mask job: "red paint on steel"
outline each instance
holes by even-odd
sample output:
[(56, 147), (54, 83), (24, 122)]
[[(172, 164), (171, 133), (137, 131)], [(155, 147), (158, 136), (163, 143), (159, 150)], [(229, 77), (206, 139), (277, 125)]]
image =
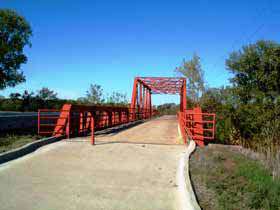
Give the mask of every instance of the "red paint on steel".
[(66, 132), (67, 138), (70, 138), (69, 132), (70, 130), (69, 125), (70, 127), (70, 123), (66, 123), (71, 119), (69, 119), (70, 115), (69, 116), (71, 109), (72, 105), (70, 104), (64, 104), (60, 113), (59, 117), (57, 121), (57, 125), (54, 130), (53, 135), (56, 136), (63, 135), (63, 130), (66, 125), (68, 126)]
[(182, 110), (186, 110), (187, 108), (187, 101), (186, 86), (186, 80), (184, 77), (183, 81), (182, 90), (181, 89), (182, 95), (182, 101), (181, 102), (182, 106)]
[(91, 144), (94, 145), (95, 143), (95, 138), (94, 133), (95, 129), (94, 116), (93, 118), (92, 114), (90, 114), (91, 129)]
[(40, 121), (41, 115), (40, 114), (40, 110), (38, 110), (38, 114), (37, 125), (37, 131), (39, 135), (40, 133), (40, 123), (41, 125)]
[(46, 110), (42, 109), (38, 111), (38, 133), (44, 135), (66, 135), (68, 138), (76, 136), (86, 135), (91, 131), (91, 143), (94, 144), (94, 131), (138, 120), (151, 118), (153, 115), (157, 114), (157, 110), (152, 110), (152, 94), (180, 94), (180, 111), (178, 114), (179, 125), (185, 144), (188, 139), (194, 139), (198, 145), (202, 146), (206, 140), (210, 140), (214, 138), (215, 128), (215, 114), (203, 113), (200, 107), (197, 107), (192, 110), (187, 110), (186, 78), (176, 77), (136, 77), (134, 80), (130, 108), (126, 107), (91, 106), (64, 104), (61, 110)]
[(203, 126), (202, 115), (202, 111), (200, 107), (195, 107), (193, 110), (195, 114), (193, 117), (193, 125), (192, 134), (194, 139), (199, 146), (204, 146), (204, 133)]
[(197, 107), (192, 110), (187, 110), (184, 112), (179, 112), (178, 115), (179, 127), (185, 143), (189, 139), (193, 139), (199, 146), (203, 146), (207, 140), (213, 140), (215, 135), (215, 114), (209, 113), (204, 113), (202, 112), (200, 107)]
[[(38, 130), (40, 135), (64, 135), (68, 138), (79, 136), (84, 136), (91, 133), (91, 143), (94, 144), (94, 131), (103, 129), (127, 123), (140, 119), (146, 119), (151, 117), (149, 114), (150, 110), (145, 109), (141, 109), (141, 113), (139, 110), (131, 109), (127, 107), (120, 107), (98, 106), (91, 106), (77, 105), (65, 104), (61, 110), (38, 110), (38, 120), (39, 124)], [(50, 120), (53, 120), (51, 124), (47, 122)], [(42, 112), (47, 113), (42, 117)], [(133, 115), (135, 117), (130, 117)]]
[(136, 102), (137, 92), (138, 82), (136, 78), (135, 77), (134, 81), (132, 94), (131, 103), (130, 109), (133, 111), (132, 114), (132, 116), (130, 116), (132, 119), (133, 121), (135, 118), (136, 117), (134, 112), (136, 107)]

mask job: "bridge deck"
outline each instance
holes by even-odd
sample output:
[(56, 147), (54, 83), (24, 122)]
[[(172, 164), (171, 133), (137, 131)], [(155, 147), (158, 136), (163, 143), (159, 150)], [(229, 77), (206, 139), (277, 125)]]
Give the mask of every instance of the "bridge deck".
[[(74, 209), (109, 210), (117, 209), (122, 210), (134, 210), (175, 209), (175, 193), (176, 187), (175, 178), (179, 155), (186, 147), (175, 145), (163, 145), (176, 143), (177, 133), (177, 120), (173, 117), (164, 117), (159, 119), (153, 120), (124, 131), (106, 136), (97, 136), (97, 146), (91, 146), (89, 142), (65, 141), (46, 146), (25, 157), (0, 166), (0, 196), (1, 210), (12, 209), (30, 210), (51, 209), (70, 210)], [(116, 142), (130, 142), (130, 144)]]
[(97, 144), (100, 143), (110, 142), (131, 143), (155, 144), (163, 144), (161, 145), (170, 144), (180, 144), (181, 142), (178, 136), (178, 126), (177, 117), (170, 115), (172, 116), (165, 116), (148, 121), (147, 122), (131, 128), (120, 132), (114, 132), (110, 134), (100, 135), (96, 135), (96, 140)]

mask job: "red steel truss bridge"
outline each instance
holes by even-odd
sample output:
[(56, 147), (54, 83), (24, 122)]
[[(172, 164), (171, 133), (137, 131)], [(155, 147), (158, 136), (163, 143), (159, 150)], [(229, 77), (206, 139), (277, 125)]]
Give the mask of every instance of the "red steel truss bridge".
[(187, 109), (186, 79), (181, 77), (136, 77), (134, 81), (131, 102), (130, 106), (126, 107), (106, 106), (102, 106), (94, 105), (94, 106), (70, 104), (64, 104), (60, 110), (48, 109), (42, 109), (38, 110), (38, 131), (39, 135), (54, 136), (65, 136), (69, 138), (80, 136), (91, 135), (91, 143), (95, 145), (95, 131), (131, 123), (137, 121), (151, 118), (157, 115), (157, 111), (153, 110), (152, 101), (152, 94), (175, 94), (180, 95), (180, 109), (177, 115), (180, 134), (186, 144), (189, 139), (193, 139), (199, 146), (203, 146), (206, 142), (214, 139), (215, 131), (215, 114), (211, 113), (203, 113), (201, 108), (198, 106), (192, 109)]

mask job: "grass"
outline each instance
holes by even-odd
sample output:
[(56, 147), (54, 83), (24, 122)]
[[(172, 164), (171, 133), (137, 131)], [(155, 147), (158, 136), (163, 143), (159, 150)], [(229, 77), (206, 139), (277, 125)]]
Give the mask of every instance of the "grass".
[(251, 192), (255, 192), (249, 194), (250, 201), (249, 206), (254, 209), (280, 209), (280, 179), (273, 180), (271, 174), (266, 170), (260, 164), (255, 161), (244, 161), (242, 157), (239, 161), (241, 163), (237, 171), (237, 176), (241, 176), (248, 180), (248, 184), (246, 185), (246, 189)]
[(1, 153), (17, 148), (22, 146), (28, 143), (32, 142), (41, 138), (41, 137), (37, 135), (25, 134), (8, 134), (0, 136), (0, 153)]
[(214, 146), (203, 148), (204, 149), (199, 148), (192, 157), (190, 163), (190, 168), (191, 176), (198, 199), (201, 206), (204, 210), (212, 209), (223, 210), (235, 210), (244, 209), (249, 210), (253, 209), (270, 210), (280, 210), (280, 179), (273, 179), (272, 174), (257, 161), (249, 159), (240, 153), (232, 151), (225, 146), (213, 145)]

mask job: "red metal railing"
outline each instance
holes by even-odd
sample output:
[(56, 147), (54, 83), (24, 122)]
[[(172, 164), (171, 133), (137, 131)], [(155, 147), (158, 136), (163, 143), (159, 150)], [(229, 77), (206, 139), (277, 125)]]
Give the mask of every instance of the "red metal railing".
[(211, 113), (202, 113), (201, 108), (197, 107), (192, 110), (186, 110), (183, 112), (179, 112), (178, 114), (178, 118), (181, 134), (183, 138), (185, 143), (186, 143), (188, 139), (191, 139), (195, 141), (199, 146), (203, 146), (205, 142), (206, 141), (213, 140), (215, 135), (215, 121), (216, 115)]
[[(154, 109), (152, 112), (148, 109), (132, 109), (124, 107), (89, 106), (81, 106), (65, 104), (61, 110), (51, 109), (42, 109), (38, 110), (38, 135), (55, 136), (65, 135), (67, 138), (91, 134), (91, 141), (94, 145), (94, 131), (108, 128), (128, 123), (139, 120), (150, 118), (158, 113)], [(178, 113), (178, 118), (181, 134), (186, 144), (188, 138), (195, 140), (198, 145), (203, 146), (205, 141), (214, 139), (215, 131), (215, 114), (209, 113), (202, 113), (201, 108), (197, 107), (192, 110), (187, 110)]]
[[(53, 135), (54, 131), (54, 128), (57, 126), (61, 126), (56, 124), (59, 117), (59, 114), (61, 110), (51, 109), (39, 109), (38, 112), (38, 134), (41, 135)], [(62, 124), (61, 127), (63, 126)]]
[(91, 132), (91, 141), (94, 145), (94, 130), (100, 130), (128, 123), (139, 120), (151, 118), (154, 112), (149, 109), (133, 109), (125, 107), (92, 106), (83, 106), (77, 105), (65, 104), (61, 110), (47, 109), (42, 109), (38, 110), (38, 134), (43, 135), (49, 136), (53, 136), (66, 135), (67, 138), (78, 136), (82, 136), (87, 135)]

